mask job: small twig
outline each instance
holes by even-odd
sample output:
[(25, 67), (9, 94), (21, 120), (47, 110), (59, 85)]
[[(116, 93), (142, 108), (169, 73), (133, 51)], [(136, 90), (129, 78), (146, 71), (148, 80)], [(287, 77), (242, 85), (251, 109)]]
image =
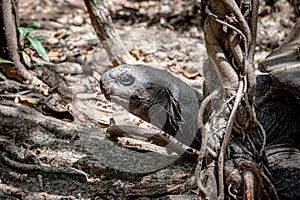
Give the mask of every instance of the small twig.
[[(263, 173), (261, 173), (263, 177), (267, 182), (271, 188), (272, 192), (274, 192), (274, 193), (276, 200), (280, 200), (280, 197), (279, 197), (276, 189), (274, 185), (270, 179), (269, 178), (267, 174), (266, 176), (266, 174), (262, 172)], [(266, 173), (269, 173), (269, 171), (264, 165), (264, 170), (268, 172)]]
[(256, 122), (258, 127), (259, 127), (261, 135), (262, 133), (263, 140), (261, 146), (260, 152), (260, 156), (263, 156), (263, 152), (265, 151), (266, 143), (267, 138), (266, 133), (263, 127), (259, 121), (257, 119)]
[(207, 146), (207, 150), (210, 154), (212, 157), (216, 158), (218, 156), (216, 152), (211, 149), (211, 148)]
[(206, 108), (209, 102), (215, 97), (216, 97), (219, 92), (220, 91), (216, 90), (215, 91), (206, 97), (202, 102), (199, 110), (198, 119), (198, 126), (201, 132), (202, 138), (201, 147), (200, 149), (199, 160), (203, 159), (205, 155), (207, 144), (208, 135), (207, 131), (203, 122), (203, 116)]
[(195, 169), (196, 178), (197, 182), (198, 189), (200, 190), (198, 193), (198, 197), (200, 194), (200, 191), (201, 191), (204, 194), (205, 198), (209, 199), (210, 198), (210, 194), (203, 185), (202, 182), (201, 172), (202, 164), (202, 160), (200, 160), (198, 159), (197, 165)]
[(253, 188), (255, 183), (255, 179), (252, 171), (248, 171), (248, 170), (244, 172), (244, 176), (246, 191), (245, 190), (246, 200), (254, 200), (255, 196), (254, 188)]
[(243, 89), (244, 85), (243, 81), (240, 81), (239, 83), (239, 87), (237, 91), (234, 104), (231, 112), (229, 117), (225, 132), (219, 155), (218, 162), (218, 166), (219, 194), (219, 199), (224, 199), (224, 176), (223, 172), (224, 168), (224, 156), (230, 140), (231, 134), (233, 127), (234, 122), (238, 107), (241, 101), (243, 94)]
[(244, 57), (240, 44), (240, 40), (242, 40), (238, 36), (236, 32), (232, 32), (229, 38), (229, 46), (231, 51), (234, 56), (233, 58), (234, 58), (239, 66), (236, 66), (234, 60), (232, 60), (232, 64), (235, 68), (237, 70), (242, 67), (243, 69), (245, 68), (244, 63)]
[(201, 147), (199, 153), (198, 162), (195, 171), (197, 182), (198, 187), (200, 190), (205, 196), (207, 199), (209, 196), (209, 192), (206, 190), (201, 181), (202, 180), (201, 175), (201, 171), (203, 159), (205, 156), (206, 150), (208, 149), (207, 145), (208, 133), (203, 122), (203, 116), (206, 108), (208, 104), (219, 92), (220, 91), (216, 90), (215, 91), (206, 97), (202, 102), (199, 110), (198, 119), (198, 126), (201, 132), (202, 138), (201, 143)]
[(186, 151), (186, 150), (179, 145), (162, 135), (157, 132), (147, 129), (135, 126), (125, 125), (113, 125), (109, 127), (108, 128), (106, 132), (106, 133), (110, 135), (111, 138), (122, 137), (127, 137), (135, 139), (146, 142), (150, 142), (155, 145), (159, 146), (164, 147), (169, 151), (175, 152), (179, 155), (182, 155), (185, 151), (188, 155), (190, 153)]
[[(252, 122), (256, 122), (256, 124), (259, 130), (259, 133), (261, 133), (262, 140), (261, 147), (259, 155), (262, 156), (263, 154), (264, 149), (265, 151), (266, 141), (266, 136), (267, 138), (265, 131), (263, 127), (257, 119), (256, 116), (255, 112), (251, 107), (249, 103), (248, 96), (246, 95), (243, 97), (245, 98), (246, 108), (248, 112), (249, 116), (250, 119), (248, 119)], [(246, 80), (245, 81), (246, 83)]]
[(248, 58), (250, 61), (254, 59), (256, 44), (257, 27), (258, 15), (258, 10), (259, 4), (258, 0), (252, 0), (252, 9), (251, 13), (252, 15), (250, 21), (250, 30), (252, 38), (249, 45), (250, 47), (249, 46)]

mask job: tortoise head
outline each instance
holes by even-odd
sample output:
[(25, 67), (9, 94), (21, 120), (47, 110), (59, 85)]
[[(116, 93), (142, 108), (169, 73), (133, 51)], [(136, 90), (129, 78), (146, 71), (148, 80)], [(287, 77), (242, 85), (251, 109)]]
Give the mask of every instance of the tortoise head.
[(163, 70), (143, 65), (121, 65), (121, 66), (111, 69), (103, 74), (100, 81), (101, 89), (107, 99), (120, 105), (133, 114), (169, 133), (186, 145), (190, 145), (198, 130), (197, 121), (199, 106), (199, 94), (197, 92), (184, 82), (165, 70)]
[[(175, 126), (174, 129), (178, 129), (178, 124), (182, 119), (180, 109), (180, 104), (177, 97), (173, 96), (175, 91), (171, 91), (172, 83), (167, 83), (170, 81), (166, 78), (170, 75), (165, 71), (142, 65), (123, 65), (111, 69), (103, 74), (100, 81), (101, 90), (107, 99), (120, 105), (133, 114), (157, 126), (162, 129), (166, 124)], [(167, 123), (166, 120), (170, 120)]]

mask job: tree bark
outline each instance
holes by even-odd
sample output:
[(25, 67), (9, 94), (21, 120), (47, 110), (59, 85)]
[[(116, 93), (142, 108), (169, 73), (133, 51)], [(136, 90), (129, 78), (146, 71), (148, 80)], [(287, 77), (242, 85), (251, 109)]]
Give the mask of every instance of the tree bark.
[(0, 5), (1, 14), (0, 19), (0, 27), (2, 27), (2, 29), (0, 35), (1, 40), (0, 47), (1, 51), (0, 52), (0, 57), (13, 61), (15, 67), (18, 73), (21, 77), (30, 81), (34, 78), (28, 73), (26, 69), (22, 63), (20, 61), (20, 57), (18, 53), (19, 49), (18, 48), (18, 40), (17, 36), (16, 23), (17, 19), (16, 12), (13, 11), (17, 9), (16, 3), (12, 0), (1, 0)]
[[(276, 198), (276, 192), (271, 189), (267, 192), (265, 188), (270, 188), (269, 178), (264, 171), (264, 167), (268, 164), (265, 160), (264, 156), (265, 140), (265, 134), (263, 129), (256, 118), (253, 105), (253, 99), (255, 95), (256, 85), (253, 60), (254, 58), (256, 34), (258, 2), (255, 0), (241, 1), (227, 0), (209, 0), (203, 1), (204, 23), (203, 28), (208, 56), (209, 60), (204, 70), (207, 92), (212, 95), (208, 96), (211, 100), (211, 108), (207, 108), (213, 113), (205, 126), (199, 120), (199, 127), (203, 127), (203, 133), (200, 154), (196, 174), (198, 178), (199, 195), (199, 199), (216, 199), (241, 198), (249, 200), (265, 198), (268, 199)], [(217, 94), (212, 92), (218, 90)], [(215, 77), (219, 77), (217, 81)]]
[(121, 64), (133, 63), (135, 60), (128, 51), (122, 41), (114, 27), (109, 12), (106, 8), (103, 0), (84, 0), (90, 16), (93, 26), (102, 45), (106, 51), (113, 66), (117, 66)]
[[(34, 83), (38, 85), (45, 85), (35, 77), (33, 74), (29, 72), (21, 62), (21, 58), (19, 54), (20, 51), (19, 46), (17, 28), (18, 21), (17, 10), (17, 1), (13, 0), (0, 0), (0, 27), (3, 27), (0, 31), (0, 58), (5, 59), (12, 61), (14, 64), (14, 68), (19, 76), (20, 76), (19, 80), (23, 79), (24, 81), (28, 81)], [(8, 64), (4, 64), (6, 69), (11, 69)], [(7, 72), (8, 77), (11, 72)]]

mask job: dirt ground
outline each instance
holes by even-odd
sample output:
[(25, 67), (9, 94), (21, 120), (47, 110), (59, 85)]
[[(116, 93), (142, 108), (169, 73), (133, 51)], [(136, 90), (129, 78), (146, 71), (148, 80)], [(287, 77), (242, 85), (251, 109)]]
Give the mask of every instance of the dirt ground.
[[(121, 176), (120, 174), (102, 170), (101, 166), (96, 167), (90, 163), (84, 163), (93, 167), (82, 168), (83, 164), (78, 162), (92, 162), (88, 160), (81, 161), (85, 154), (69, 148), (77, 145), (65, 141), (56, 141), (34, 150), (40, 160), (44, 163), (56, 166), (73, 167), (85, 171), (89, 176), (86, 182), (77, 176), (72, 176), (49, 173), (19, 171), (8, 167), (5, 163), (0, 162), (0, 199), (144, 199), (196, 199), (197, 187), (193, 174), (194, 164), (186, 160), (182, 160), (171, 165), (167, 168), (145, 175)], [(189, 0), (159, 1), (154, 0), (144, 1), (131, 0), (125, 1), (114, 0), (106, 2), (116, 27), (127, 48), (137, 61), (143, 63), (168, 70), (201, 91), (203, 79), (202, 74), (202, 65), (206, 58), (203, 34), (199, 26), (201, 18), (199, 8), (194, 8)], [(61, 0), (22, 0), (19, 8), (20, 26), (26, 27), (37, 23), (41, 23), (41, 30), (32, 31), (32, 35), (41, 35), (49, 37), (43, 42), (52, 63), (68, 62), (77, 63), (85, 67), (85, 71), (88, 75), (91, 69), (94, 78), (99, 80), (101, 74), (111, 66), (106, 54), (100, 44), (94, 31), (83, 1)], [(291, 6), (285, 1), (280, 0), (274, 7), (261, 5), (258, 32), (256, 61), (262, 60), (270, 51), (279, 45), (292, 27), (295, 19)], [(96, 113), (94, 119), (98, 124), (96, 128), (104, 132), (109, 124), (110, 118), (114, 118), (117, 124), (125, 124), (136, 125), (150, 129), (154, 127), (129, 114), (118, 106), (105, 100), (104, 96), (100, 94), (96, 104), (100, 111)], [(92, 126), (84, 118), (76, 124)], [(74, 110), (81, 105), (73, 104)], [(30, 55), (36, 53), (32, 50), (28, 50)], [(100, 92), (97, 84), (95, 88)], [(129, 139), (124, 143), (130, 143)]]

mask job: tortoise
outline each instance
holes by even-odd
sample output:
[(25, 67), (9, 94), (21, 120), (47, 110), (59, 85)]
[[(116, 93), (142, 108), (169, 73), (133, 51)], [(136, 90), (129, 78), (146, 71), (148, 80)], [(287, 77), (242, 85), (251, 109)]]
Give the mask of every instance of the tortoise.
[[(173, 136), (179, 141), (184, 144), (193, 147), (199, 146), (201, 138), (201, 134), (198, 128), (198, 112), (204, 96), (182, 80), (165, 70), (159, 69), (144, 65), (132, 65), (126, 64), (109, 70), (103, 74), (100, 81), (101, 89), (107, 99), (122, 106), (131, 113), (156, 126)], [(281, 198), (292, 199), (300, 199), (300, 138), (299, 134), (300, 128), (300, 85), (294, 84), (292, 77), (296, 77), (299, 72), (292, 67), (286, 70), (271, 69), (267, 61), (260, 66), (266, 73), (257, 75), (256, 79), (257, 83), (256, 92), (254, 103), (257, 118), (264, 128), (267, 136), (267, 143), (266, 154), (268, 159), (270, 171), (277, 191)]]

